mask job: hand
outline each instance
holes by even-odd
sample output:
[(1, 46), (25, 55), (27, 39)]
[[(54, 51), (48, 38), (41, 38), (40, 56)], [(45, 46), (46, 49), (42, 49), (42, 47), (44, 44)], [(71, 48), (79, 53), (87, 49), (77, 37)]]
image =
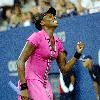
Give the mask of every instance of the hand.
[(75, 89), (74, 88), (73, 84), (70, 84), (69, 89), (70, 93), (71, 92)]
[(69, 89), (66, 87), (64, 91), (65, 93), (69, 93)]
[(78, 42), (76, 46), (76, 50), (78, 53), (82, 53), (82, 52), (84, 48), (84, 44), (80, 41), (81, 42)]
[(25, 90), (21, 90), (21, 96), (22, 100), (29, 100), (28, 90), (26, 88)]

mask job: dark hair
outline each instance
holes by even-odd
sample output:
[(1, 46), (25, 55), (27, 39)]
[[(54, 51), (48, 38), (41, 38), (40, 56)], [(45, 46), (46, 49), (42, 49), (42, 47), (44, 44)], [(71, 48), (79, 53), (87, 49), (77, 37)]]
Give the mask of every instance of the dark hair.
[(66, 50), (62, 51), (64, 52), (67, 57), (67, 53), (68, 54)]
[(38, 30), (42, 30), (42, 28), (41, 23), (40, 25), (42, 18), (43, 20), (44, 14), (40, 14), (37, 16), (35, 16), (35, 20), (34, 23), (35, 21), (35, 26)]
[(6, 20), (7, 19), (6, 12), (8, 10), (10, 10), (12, 14), (13, 10), (13, 7), (8, 6), (4, 6), (6, 7), (3, 7), (3, 10), (1, 14), (3, 19)]
[(92, 61), (92, 56), (90, 55), (85, 56), (83, 59), (91, 59)]

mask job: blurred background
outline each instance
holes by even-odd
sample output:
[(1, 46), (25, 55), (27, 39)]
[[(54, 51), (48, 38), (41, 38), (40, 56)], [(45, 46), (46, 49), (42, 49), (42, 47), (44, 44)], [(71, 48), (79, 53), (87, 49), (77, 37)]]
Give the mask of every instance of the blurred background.
[[(9, 81), (12, 81), (17, 87), (18, 75), (17, 70), (16, 61), (26, 41), (26, 40), (33, 32), (38, 31), (35, 27), (34, 25), (35, 17), (39, 14), (44, 12), (51, 6), (52, 6), (56, 9), (57, 13), (57, 17), (59, 25), (57, 29), (55, 30), (55, 34), (61, 39), (62, 39), (65, 49), (68, 53), (67, 58), (70, 59), (73, 55), (75, 52), (75, 46), (77, 42), (81, 40), (85, 43), (85, 49), (83, 55), (87, 55), (87, 54), (91, 55), (93, 59), (93, 63), (98, 65), (100, 67), (100, 0), (0, 0), (0, 100), (17, 100), (17, 93), (11, 89), (11, 88), (8, 84)], [(51, 83), (55, 99), (53, 100), (59, 100), (60, 95), (59, 76), (59, 70), (57, 66), (56, 61), (54, 61), (52, 65), (54, 65), (53, 66), (49, 74), (49, 79)], [(100, 68), (97, 72), (99, 81), (98, 83), (100, 88), (100, 76), (98, 73), (100, 73)], [(93, 99), (86, 99), (73, 99), (76, 100), (94, 100)], [(87, 86), (87, 82), (86, 84), (84, 83), (86, 87)]]
[(89, 14), (100, 12), (100, 0), (6, 0), (8, 1), (4, 0), (0, 0), (0, 31), (5, 31), (16, 27), (27, 26), (31, 25), (34, 20), (34, 16), (36, 16), (40, 13), (45, 12), (45, 10), (49, 8), (51, 6), (53, 6), (57, 11), (57, 16), (58, 18), (67, 17), (76, 16), (80, 16), (84, 15)]

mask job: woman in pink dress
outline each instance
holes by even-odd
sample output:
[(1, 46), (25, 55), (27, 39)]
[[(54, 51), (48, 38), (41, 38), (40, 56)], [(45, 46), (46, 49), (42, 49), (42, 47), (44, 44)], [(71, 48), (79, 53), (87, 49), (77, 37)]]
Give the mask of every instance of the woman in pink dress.
[(50, 70), (51, 66), (51, 62), (55, 59), (56, 59), (61, 72), (64, 74), (66, 74), (73, 66), (79, 57), (80, 57), (84, 47), (84, 45), (82, 42), (78, 42), (78, 43), (76, 46), (76, 52), (71, 60), (66, 63), (64, 62), (66, 62), (64, 58), (63, 53), (64, 50), (63, 45), (61, 41), (57, 36), (53, 35), (55, 29), (58, 25), (55, 15), (56, 15), (56, 11), (55, 9), (51, 7), (46, 13), (41, 15), (37, 20), (35, 24), (36, 28), (40, 31), (35, 33), (34, 33), (28, 38), (23, 50), (22, 51), (18, 59), (18, 60), (17, 64), (18, 68), (19, 84), (19, 88), (21, 91), (21, 96), (18, 97), (18, 100), (29, 100), (29, 98), (32, 100), (53, 100), (53, 95), (51, 87), (49, 82), (48, 81), (48, 73)]

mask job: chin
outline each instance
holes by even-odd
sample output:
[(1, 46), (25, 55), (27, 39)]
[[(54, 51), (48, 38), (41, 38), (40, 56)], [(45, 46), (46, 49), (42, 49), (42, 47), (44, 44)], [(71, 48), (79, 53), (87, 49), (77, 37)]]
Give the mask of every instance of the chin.
[(57, 28), (58, 25), (56, 25), (52, 27), (55, 28), (53, 29)]
[(58, 28), (58, 24), (54, 24), (50, 26), (55, 29), (57, 26)]
[(54, 27), (57, 27), (58, 25), (59, 24), (54, 24)]

